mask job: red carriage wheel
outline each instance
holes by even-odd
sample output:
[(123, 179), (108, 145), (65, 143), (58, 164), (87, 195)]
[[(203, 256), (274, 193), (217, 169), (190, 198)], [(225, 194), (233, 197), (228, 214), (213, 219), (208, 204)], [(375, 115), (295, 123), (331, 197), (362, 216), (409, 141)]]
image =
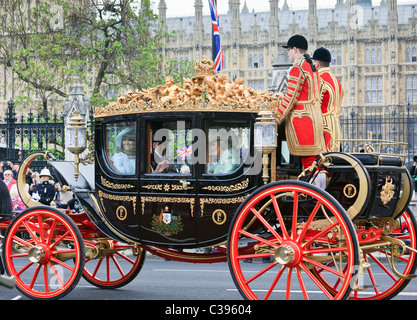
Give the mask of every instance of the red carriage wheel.
[[(242, 203), (234, 217), (229, 230), (228, 251), (229, 267), (236, 286), (245, 299), (347, 299), (356, 278), (359, 257), (357, 236), (352, 222), (345, 211), (333, 197), (323, 190), (302, 181), (282, 181), (267, 185), (259, 189)], [(320, 280), (310, 271), (316, 268), (323, 268), (320, 277), (330, 283), (338, 284), (339, 291), (335, 294), (327, 289)], [(250, 259), (257, 261), (261, 258), (270, 260), (266, 263), (245, 263)], [(252, 253), (244, 250), (253, 245)]]
[[(407, 285), (413, 277), (417, 266), (416, 257), (416, 253), (411, 250), (405, 250), (404, 254), (398, 255), (389, 247), (383, 250), (372, 252), (365, 252), (364, 257), (365, 261), (369, 263), (370, 267), (365, 270), (363, 278), (361, 278), (361, 285), (365, 290), (354, 290), (350, 299), (361, 300), (372, 300), (391, 299), (401, 292)], [(416, 238), (417, 226), (416, 219), (409, 208), (396, 219), (399, 223), (399, 227), (390, 234), (390, 236), (401, 241), (410, 248), (416, 250), (417, 248), (417, 242)], [(394, 272), (388, 262), (394, 265), (396, 272)]]
[(8, 274), (16, 277), (16, 285), (19, 291), (32, 299), (59, 299), (69, 293), (76, 285), (81, 277), (84, 264), (84, 246), (82, 237), (75, 223), (65, 214), (53, 208), (43, 206), (28, 209), (19, 214), (11, 223), (6, 231), (3, 249), (3, 258)]
[(132, 281), (141, 270), (144, 262), (145, 261), (146, 251), (136, 245), (126, 244), (122, 244), (109, 239), (91, 242), (92, 247), (90, 253), (89, 252), (90, 257), (86, 259), (85, 266), (83, 273), (83, 278), (90, 283), (101, 288), (113, 289), (121, 287)]

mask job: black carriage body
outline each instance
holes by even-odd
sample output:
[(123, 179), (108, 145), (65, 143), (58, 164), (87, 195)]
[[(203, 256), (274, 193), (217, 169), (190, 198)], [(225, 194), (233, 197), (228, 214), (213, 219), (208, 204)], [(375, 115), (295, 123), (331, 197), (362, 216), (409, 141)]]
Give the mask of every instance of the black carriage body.
[[(97, 200), (99, 214), (113, 234), (117, 237), (140, 243), (163, 247), (187, 248), (214, 245), (225, 241), (231, 220), (241, 202), (262, 184), (260, 167), (255, 170), (254, 164), (261, 165), (260, 156), (253, 151), (253, 130), (256, 113), (210, 112), (153, 112), (96, 118), (95, 137), (96, 148), (95, 161), (95, 196)], [(155, 132), (154, 128), (164, 128), (175, 132), (174, 124), (185, 129), (191, 138), (192, 156), (201, 157), (193, 163), (185, 161), (191, 172), (185, 174), (179, 172), (183, 164), (177, 163), (179, 158), (178, 154), (170, 165), (175, 168), (176, 172), (162, 173), (152, 172), (150, 168), (152, 145), (152, 136)], [(245, 133), (248, 145), (240, 149), (241, 162), (232, 172), (224, 174), (213, 174), (207, 172), (206, 156), (202, 156), (207, 150), (204, 140), (210, 126), (218, 128), (222, 126), (227, 129), (239, 128)], [(112, 147), (109, 142), (112, 128), (125, 125), (134, 126), (137, 143), (135, 169), (133, 174), (123, 174), (118, 172), (110, 156)], [(174, 136), (175, 152), (183, 147)]]
[(351, 166), (335, 159), (335, 165), (328, 168), (330, 179), (326, 190), (346, 209), (353, 205), (359, 196), (364, 198), (365, 204), (355, 218), (366, 219), (392, 217), (394, 218), (403, 212), (407, 207), (412, 197), (412, 186), (410, 174), (403, 164), (403, 160), (398, 156), (367, 154), (352, 154), (360, 163), (364, 168), (368, 174), (368, 178), (369, 190), (360, 190), (358, 173)]

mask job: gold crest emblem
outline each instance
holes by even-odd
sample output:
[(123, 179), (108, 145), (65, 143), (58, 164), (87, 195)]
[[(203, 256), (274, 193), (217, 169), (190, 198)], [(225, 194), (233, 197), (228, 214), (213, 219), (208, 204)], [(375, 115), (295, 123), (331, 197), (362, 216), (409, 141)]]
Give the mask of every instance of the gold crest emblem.
[(392, 178), (388, 176), (387, 178), (386, 176), (386, 182), (384, 186), (382, 186), (382, 190), (380, 195), (381, 201), (382, 199), (383, 204), (387, 204), (392, 198), (394, 195), (394, 191), (395, 187), (392, 183)]

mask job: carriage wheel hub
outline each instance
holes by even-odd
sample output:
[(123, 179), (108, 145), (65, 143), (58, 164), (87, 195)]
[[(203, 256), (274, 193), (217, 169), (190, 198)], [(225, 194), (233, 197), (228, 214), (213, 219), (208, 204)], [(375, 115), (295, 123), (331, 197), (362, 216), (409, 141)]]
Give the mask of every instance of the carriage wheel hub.
[(44, 261), (46, 256), (44, 248), (43, 248), (40, 246), (37, 246), (30, 248), (28, 252), (28, 257), (30, 261), (36, 263), (40, 263)]
[(283, 265), (291, 266), (297, 263), (298, 263), (299, 259), (300, 256), (298, 247), (294, 244), (286, 243), (287, 244), (283, 244), (277, 248), (276, 249), (274, 255), (275, 258), (277, 262)]

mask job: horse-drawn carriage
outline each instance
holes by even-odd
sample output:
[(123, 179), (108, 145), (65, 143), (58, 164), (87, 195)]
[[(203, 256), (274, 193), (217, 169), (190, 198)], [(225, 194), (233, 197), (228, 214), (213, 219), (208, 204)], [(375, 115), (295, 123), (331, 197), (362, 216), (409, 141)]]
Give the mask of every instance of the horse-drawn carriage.
[[(70, 128), (77, 155), (74, 162), (56, 162), (49, 153), (38, 152), (25, 159), (19, 172), (18, 182), (20, 195), (28, 208), (14, 216), (4, 214), (1, 226), (6, 231), (3, 243), (3, 260), (8, 274), (15, 277), (18, 290), (35, 299), (55, 299), (64, 296), (75, 287), (81, 276), (98, 287), (117, 288), (129, 283), (141, 271), (146, 252), (173, 260), (195, 263), (228, 262), (233, 280), (244, 299), (289, 299), (300, 293), (301, 299), (386, 299), (397, 295), (414, 276), (416, 265), (416, 221), (408, 207), (413, 191), (410, 176), (404, 165), (405, 153), (389, 154), (383, 151), (405, 146), (394, 142), (350, 141), (343, 142), (345, 152), (322, 153), (308, 170), (302, 171), (297, 159), (290, 154), (281, 128), (277, 129), (270, 111), (279, 103), (280, 97), (250, 90), (237, 81), (232, 83), (210, 73), (210, 64), (199, 64), (194, 78), (184, 80), (183, 85), (176, 85), (168, 78), (166, 86), (131, 92), (110, 105), (95, 110), (94, 146), (89, 148), (91, 163), (79, 163), (77, 146), (86, 147), (85, 132), (79, 127)], [(31, 198), (24, 187), (25, 172), (35, 157), (46, 156), (60, 183), (69, 185), (83, 208), (82, 212), (73, 212), (40, 205)], [(325, 190), (314, 185), (315, 177), (325, 171), (327, 178)], [(201, 253), (194, 249), (203, 247), (209, 249)]]

